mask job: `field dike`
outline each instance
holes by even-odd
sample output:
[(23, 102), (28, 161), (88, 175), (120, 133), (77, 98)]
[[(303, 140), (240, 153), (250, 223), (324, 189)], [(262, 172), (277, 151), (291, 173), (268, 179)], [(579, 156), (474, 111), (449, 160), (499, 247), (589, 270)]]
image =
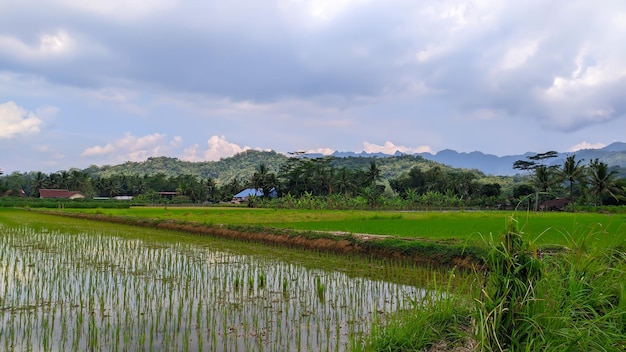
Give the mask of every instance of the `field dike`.
[(38, 213), (127, 225), (176, 231), (188, 233), (275, 245), (313, 250), (390, 259), (428, 266), (453, 267), (464, 269), (484, 269), (485, 249), (477, 246), (469, 245), (457, 240), (435, 241), (424, 239), (409, 239), (390, 236), (336, 232), (310, 231), (300, 231), (287, 229), (267, 228), (255, 226), (210, 225), (194, 222), (115, 216), (99, 214), (72, 213), (44, 210), (37, 210)]

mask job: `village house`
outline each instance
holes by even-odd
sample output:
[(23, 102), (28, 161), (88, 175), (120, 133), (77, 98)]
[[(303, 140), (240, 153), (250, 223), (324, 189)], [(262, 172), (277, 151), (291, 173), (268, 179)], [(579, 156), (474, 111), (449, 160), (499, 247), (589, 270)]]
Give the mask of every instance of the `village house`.
[(544, 211), (561, 211), (565, 210), (565, 209), (569, 203), (568, 199), (562, 198), (557, 198), (550, 200), (546, 201), (539, 205), (539, 210)]
[[(231, 203), (235, 204), (244, 203), (248, 201), (250, 197), (263, 197), (264, 194), (262, 189), (259, 189), (249, 188), (244, 190), (233, 196)], [(273, 198), (277, 196), (277, 193), (275, 189), (271, 189), (273, 190), (270, 192), (269, 196)]]
[(78, 191), (70, 191), (66, 189), (39, 189), (40, 198), (57, 199), (82, 199), (87, 197), (84, 194)]

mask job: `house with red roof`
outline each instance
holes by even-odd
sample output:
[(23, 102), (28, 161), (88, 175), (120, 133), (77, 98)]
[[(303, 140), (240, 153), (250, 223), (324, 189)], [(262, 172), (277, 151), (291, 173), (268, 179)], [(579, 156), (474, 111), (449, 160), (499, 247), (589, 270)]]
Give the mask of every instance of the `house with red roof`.
[(40, 198), (63, 199), (78, 199), (87, 198), (84, 194), (78, 191), (70, 191), (66, 189), (39, 189)]

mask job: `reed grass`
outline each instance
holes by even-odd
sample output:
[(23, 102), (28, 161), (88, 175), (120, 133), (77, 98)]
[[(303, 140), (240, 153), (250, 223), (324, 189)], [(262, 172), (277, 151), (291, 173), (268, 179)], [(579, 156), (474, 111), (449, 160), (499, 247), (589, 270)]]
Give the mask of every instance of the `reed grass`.
[(475, 271), (474, 280), (467, 280), (460, 283), (465, 289), (449, 285), (436, 291), (441, 293), (433, 300), (425, 299), (419, 309), (402, 310), (391, 319), (374, 326), (372, 337), (356, 349), (363, 351), (423, 351), (431, 348), (447, 350), (456, 346), (465, 350), (490, 351), (626, 351), (626, 247), (612, 239), (618, 246), (607, 248), (600, 237), (607, 236), (606, 231), (589, 228), (585, 234), (569, 236), (567, 251), (543, 252), (523, 234), (516, 218), (512, 218), (500, 237), (484, 236), (485, 246), (490, 249), (485, 260), (489, 271)]

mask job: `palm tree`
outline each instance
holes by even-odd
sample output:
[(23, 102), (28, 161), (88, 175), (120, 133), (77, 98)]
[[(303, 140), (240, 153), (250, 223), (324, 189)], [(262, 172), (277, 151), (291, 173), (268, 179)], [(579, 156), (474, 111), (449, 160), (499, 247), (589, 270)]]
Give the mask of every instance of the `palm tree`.
[(599, 199), (600, 206), (603, 206), (603, 195), (608, 194), (614, 198), (617, 199), (616, 193), (620, 191), (615, 177), (618, 173), (614, 170), (609, 172), (607, 163), (601, 162), (597, 158), (590, 161), (589, 166), (589, 173), (592, 193)]
[(277, 179), (275, 174), (270, 172), (266, 164), (261, 163), (253, 175), (251, 181), (253, 188), (262, 190), (264, 199), (265, 198), (269, 197), (271, 192), (274, 190), (277, 184)]
[(344, 167), (344, 168), (339, 169), (334, 178), (334, 183), (337, 189), (341, 194), (348, 195), (356, 188), (356, 184), (354, 178), (354, 174), (349, 170)]
[(583, 166), (581, 166), (582, 160), (575, 161), (575, 154), (567, 157), (562, 168), (558, 170), (559, 175), (563, 181), (569, 182), (569, 201), (572, 205), (572, 209), (574, 209), (574, 204), (573, 193), (574, 183), (579, 182), (583, 180), (585, 175)]
[(548, 192), (553, 186), (559, 182), (559, 181), (554, 172), (554, 168), (543, 165), (537, 165), (534, 170), (534, 175), (532, 181), (536, 191), (535, 205), (535, 209), (538, 210), (539, 198), (540, 193), (544, 194)]
[(76, 169), (72, 169), (69, 175), (68, 182), (68, 188), (73, 190), (77, 190), (85, 193), (89, 193), (90, 189), (90, 178), (89, 174), (83, 171)]
[(44, 189), (48, 187), (49, 183), (49, 181), (48, 176), (40, 171), (36, 172), (35, 176), (32, 182), (33, 182), (33, 188), (35, 189), (34, 192), (38, 192), (40, 189)]
[(374, 184), (376, 182), (381, 180), (382, 178), (382, 171), (374, 161), (371, 161), (368, 169), (366, 172), (366, 178), (367, 182), (370, 186)]

